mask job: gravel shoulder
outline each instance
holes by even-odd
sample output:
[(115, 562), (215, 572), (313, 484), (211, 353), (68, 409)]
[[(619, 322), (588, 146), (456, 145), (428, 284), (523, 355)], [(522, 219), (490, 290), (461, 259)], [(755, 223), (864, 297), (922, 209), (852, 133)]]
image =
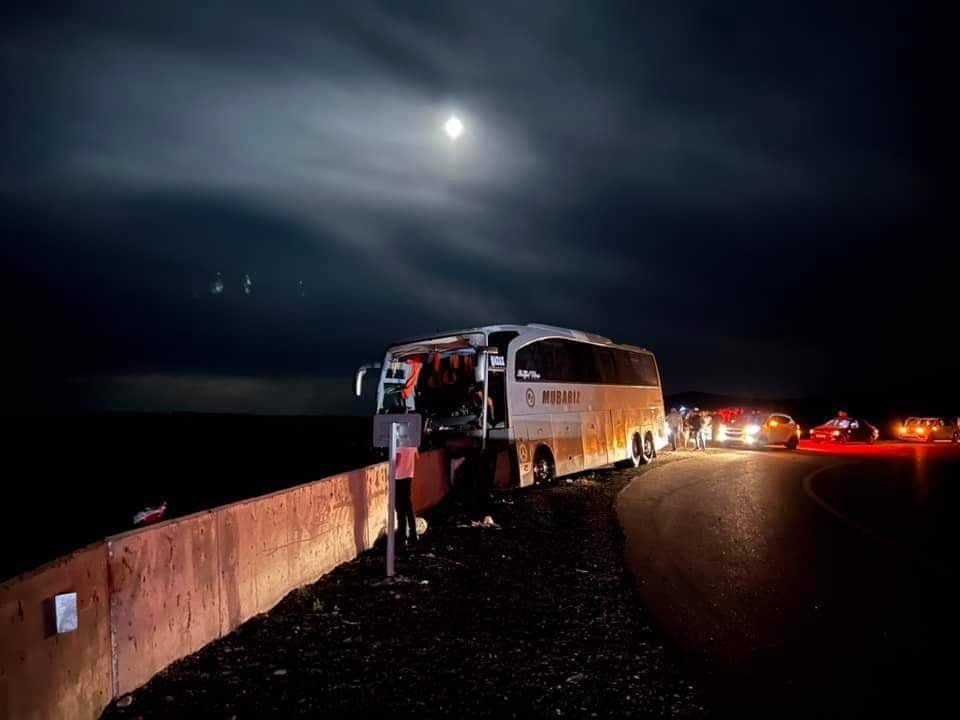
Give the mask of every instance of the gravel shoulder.
[[(623, 560), (623, 538), (614, 513), (615, 496), (643, 470), (606, 470), (546, 489), (522, 490), (492, 496), (480, 513), (469, 513), (453, 499), (426, 515), (431, 527), (416, 550), (398, 559), (399, 578), (386, 583), (381, 546), (331, 572), (312, 585), (289, 594), (273, 611), (253, 618), (232, 633), (168, 668), (126, 700), (110, 705), (103, 718), (124, 718), (403, 717), (700, 717), (706, 715), (695, 688), (667, 650), (649, 615), (636, 599)], [(490, 514), (498, 527), (476, 527), (470, 521)]]

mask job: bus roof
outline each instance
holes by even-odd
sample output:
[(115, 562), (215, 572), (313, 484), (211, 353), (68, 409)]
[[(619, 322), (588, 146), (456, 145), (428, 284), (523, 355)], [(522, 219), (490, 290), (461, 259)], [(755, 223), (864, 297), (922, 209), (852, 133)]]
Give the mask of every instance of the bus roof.
[(459, 336), (481, 334), (485, 335), (493, 332), (506, 331), (516, 331), (521, 339), (531, 341), (539, 338), (557, 337), (568, 338), (588, 342), (595, 344), (616, 346), (642, 352), (650, 352), (645, 348), (628, 344), (616, 343), (609, 338), (595, 334), (568, 328), (564, 328), (545, 324), (530, 323), (525, 325), (521, 324), (507, 324), (480, 326), (471, 328), (449, 331), (404, 339), (391, 343), (390, 347), (407, 345), (426, 341)]

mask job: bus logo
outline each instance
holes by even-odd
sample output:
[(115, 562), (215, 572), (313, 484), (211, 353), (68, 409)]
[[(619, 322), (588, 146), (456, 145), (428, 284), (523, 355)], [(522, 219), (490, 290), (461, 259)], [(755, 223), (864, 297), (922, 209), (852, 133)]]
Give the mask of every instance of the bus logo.
[(536, 400), (536, 396), (534, 390), (530, 388), (527, 388), (525, 396), (527, 405), (532, 408), (535, 406)]
[(548, 404), (561, 405), (576, 404), (580, 404), (580, 391), (570, 390), (543, 390), (542, 404)]
[(526, 444), (520, 443), (518, 446), (518, 452), (519, 458), (522, 463), (527, 463), (529, 460), (529, 450)]

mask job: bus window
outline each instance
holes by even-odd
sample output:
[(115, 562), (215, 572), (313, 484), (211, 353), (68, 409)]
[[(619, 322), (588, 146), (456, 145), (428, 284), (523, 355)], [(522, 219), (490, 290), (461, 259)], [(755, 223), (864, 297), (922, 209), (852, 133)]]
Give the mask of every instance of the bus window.
[(518, 332), (514, 331), (499, 331), (495, 332), (491, 332), (488, 337), (488, 345), (492, 346), (497, 348), (499, 355), (505, 359), (507, 356), (508, 346), (511, 340), (518, 336)]
[(614, 350), (614, 353), (617, 366), (617, 372), (620, 384), (627, 385), (640, 385), (639, 375), (631, 361), (630, 354), (627, 350)]
[(593, 384), (599, 382), (600, 374), (593, 351), (593, 346), (587, 344), (565, 341), (566, 346), (571, 357), (572, 381), (587, 384)]
[(606, 348), (594, 347), (595, 356), (599, 373), (599, 382), (602, 384), (618, 384), (618, 379), (616, 365), (612, 349)]
[(651, 355), (641, 353), (629, 352), (631, 363), (634, 367), (636, 375), (636, 384), (648, 386), (658, 386), (659, 384), (655, 363)]
[(515, 363), (515, 367), (516, 379), (522, 381), (538, 381), (544, 379), (542, 373), (543, 365), (540, 360), (540, 343), (533, 343), (519, 349), (516, 354)]
[(571, 361), (571, 354), (562, 340), (543, 340), (524, 347), (517, 351), (516, 360), (516, 379), (526, 381), (540, 381), (569, 382), (573, 381), (573, 371)]

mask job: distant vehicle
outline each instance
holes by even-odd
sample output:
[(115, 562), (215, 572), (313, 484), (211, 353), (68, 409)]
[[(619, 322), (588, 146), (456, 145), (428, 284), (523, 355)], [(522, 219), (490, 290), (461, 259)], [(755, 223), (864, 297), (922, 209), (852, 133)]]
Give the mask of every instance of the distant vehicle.
[(147, 507), (133, 516), (133, 525), (137, 526), (148, 525), (161, 521), (164, 517), (167, 511), (168, 506), (165, 500), (161, 505), (156, 507)]
[(879, 438), (879, 430), (873, 425), (866, 421), (850, 417), (843, 412), (836, 417), (810, 430), (810, 438), (817, 443), (828, 441), (845, 443), (850, 442), (864, 442), (873, 443)]
[(784, 446), (792, 450), (798, 447), (801, 429), (791, 416), (781, 413), (770, 413), (755, 411), (730, 418), (729, 422), (720, 425), (715, 434), (716, 440), (724, 444), (739, 444), (758, 447), (775, 444)]
[(934, 443), (938, 441), (960, 443), (960, 428), (956, 424), (950, 425), (941, 418), (920, 418), (910, 417), (898, 428), (898, 439), (906, 441), (918, 441)]
[(654, 355), (644, 348), (616, 343), (598, 335), (541, 324), (487, 326), (401, 341), (388, 347), (382, 362), (361, 367), (355, 376), (355, 392), (359, 397), (363, 375), (370, 369), (380, 369), (376, 410), (378, 414), (414, 412), (424, 417), (423, 438), (433, 446), (445, 446), (457, 456), (489, 460), (495, 486), (551, 484), (556, 478), (614, 463), (638, 465), (652, 462), (658, 450), (668, 444), (659, 371)]

